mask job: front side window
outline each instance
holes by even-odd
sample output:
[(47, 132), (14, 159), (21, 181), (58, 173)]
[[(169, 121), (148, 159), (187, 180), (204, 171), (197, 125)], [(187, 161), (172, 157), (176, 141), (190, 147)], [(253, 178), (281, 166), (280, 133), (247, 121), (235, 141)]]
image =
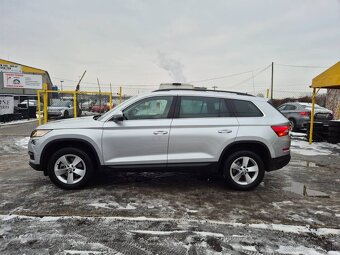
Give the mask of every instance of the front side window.
[(244, 100), (238, 100), (232, 99), (229, 101), (231, 101), (234, 107), (235, 115), (238, 117), (262, 117), (263, 115), (263, 114), (252, 102)]
[(284, 106), (281, 106), (277, 109), (280, 111), (281, 111), (285, 110), (286, 106), (287, 105), (282, 105)]
[(163, 119), (167, 118), (169, 113), (173, 98), (174, 97), (165, 96), (163, 97), (155, 97), (143, 99), (126, 108), (123, 112), (126, 120), (130, 120), (151, 119)]
[(224, 99), (208, 97), (181, 97), (180, 107), (179, 114), (179, 118), (196, 118), (217, 117), (231, 117), (231, 112), (228, 108)]

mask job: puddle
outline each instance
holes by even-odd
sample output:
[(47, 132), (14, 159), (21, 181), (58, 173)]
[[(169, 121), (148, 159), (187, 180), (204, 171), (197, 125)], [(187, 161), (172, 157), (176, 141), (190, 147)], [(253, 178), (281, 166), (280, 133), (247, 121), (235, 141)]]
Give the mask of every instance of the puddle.
[(327, 194), (323, 192), (318, 191), (307, 188), (306, 184), (301, 183), (297, 182), (291, 182), (291, 185), (292, 186), (283, 188), (286, 191), (292, 192), (306, 197), (319, 197), (328, 198), (331, 197)]

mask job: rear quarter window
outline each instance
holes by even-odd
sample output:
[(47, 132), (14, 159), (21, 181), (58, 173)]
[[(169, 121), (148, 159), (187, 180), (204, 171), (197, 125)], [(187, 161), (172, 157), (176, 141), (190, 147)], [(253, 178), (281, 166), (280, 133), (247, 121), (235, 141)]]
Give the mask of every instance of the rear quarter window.
[(258, 108), (255, 104), (250, 101), (244, 100), (239, 100), (231, 99), (230, 101), (233, 107), (235, 114), (236, 117), (262, 117), (263, 115), (263, 114)]

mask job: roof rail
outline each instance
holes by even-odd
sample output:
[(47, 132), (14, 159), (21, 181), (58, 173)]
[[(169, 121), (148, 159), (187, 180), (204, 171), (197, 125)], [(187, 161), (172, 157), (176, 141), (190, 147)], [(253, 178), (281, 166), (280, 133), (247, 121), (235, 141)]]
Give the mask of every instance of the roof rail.
[(177, 90), (182, 91), (192, 91), (209, 92), (215, 92), (230, 93), (239, 95), (250, 96), (254, 97), (256, 96), (247, 93), (231, 91), (217, 90), (200, 89), (199, 88), (189, 89), (172, 88), (168, 88), (170, 89), (161, 89), (155, 90), (152, 92), (167, 91)]

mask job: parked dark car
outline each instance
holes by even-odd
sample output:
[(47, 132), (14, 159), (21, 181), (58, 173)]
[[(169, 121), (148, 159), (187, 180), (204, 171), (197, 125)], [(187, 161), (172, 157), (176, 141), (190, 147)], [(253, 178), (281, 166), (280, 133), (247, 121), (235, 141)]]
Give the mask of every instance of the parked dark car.
[[(290, 102), (282, 105), (278, 107), (278, 110), (288, 118), (290, 122), (292, 131), (295, 131), (306, 128), (307, 124), (310, 120), (312, 104), (311, 103), (297, 102)], [(325, 108), (315, 104), (315, 113), (314, 115), (315, 121), (325, 123), (323, 124), (328, 124), (329, 121), (333, 119), (333, 112)]]

